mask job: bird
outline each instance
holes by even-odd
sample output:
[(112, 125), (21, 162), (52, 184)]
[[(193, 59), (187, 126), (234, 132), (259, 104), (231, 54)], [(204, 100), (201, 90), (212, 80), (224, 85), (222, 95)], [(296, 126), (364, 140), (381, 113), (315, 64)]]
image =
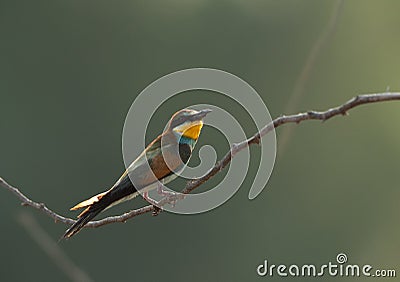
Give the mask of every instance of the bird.
[[(77, 221), (67, 229), (61, 239), (67, 239), (78, 233), (87, 223), (103, 211), (122, 202), (132, 199), (139, 195), (139, 190), (142, 194), (158, 187), (160, 183), (165, 184), (175, 179), (178, 175), (172, 171), (178, 172), (183, 170), (190, 158), (200, 134), (203, 126), (203, 120), (206, 115), (212, 111), (209, 109), (197, 110), (185, 108), (176, 112), (172, 116), (167, 124), (166, 129), (146, 147), (144, 151), (130, 164), (121, 176), (110, 189), (81, 202), (70, 209), (71, 210), (85, 209), (78, 216)], [(134, 185), (130, 179), (134, 179)]]

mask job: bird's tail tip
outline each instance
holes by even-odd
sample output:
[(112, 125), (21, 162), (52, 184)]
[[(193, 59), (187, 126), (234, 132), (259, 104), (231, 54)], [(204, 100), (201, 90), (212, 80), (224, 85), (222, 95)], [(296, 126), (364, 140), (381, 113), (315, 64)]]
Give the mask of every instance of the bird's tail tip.
[(70, 238), (76, 234), (92, 219), (98, 214), (102, 211), (100, 210), (96, 210), (98, 211), (89, 211), (87, 212), (81, 217), (69, 228), (68, 228), (59, 240), (59, 242), (65, 239), (69, 239)]

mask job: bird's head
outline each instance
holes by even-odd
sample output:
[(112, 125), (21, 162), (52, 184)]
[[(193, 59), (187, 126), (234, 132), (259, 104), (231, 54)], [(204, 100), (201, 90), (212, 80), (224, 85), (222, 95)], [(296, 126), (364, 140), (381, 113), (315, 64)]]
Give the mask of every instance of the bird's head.
[(195, 140), (197, 140), (200, 134), (203, 124), (203, 118), (212, 110), (208, 109), (200, 110), (199, 111), (191, 109), (182, 109), (174, 114), (169, 122), (168, 129), (172, 131), (179, 136), (181, 136)]

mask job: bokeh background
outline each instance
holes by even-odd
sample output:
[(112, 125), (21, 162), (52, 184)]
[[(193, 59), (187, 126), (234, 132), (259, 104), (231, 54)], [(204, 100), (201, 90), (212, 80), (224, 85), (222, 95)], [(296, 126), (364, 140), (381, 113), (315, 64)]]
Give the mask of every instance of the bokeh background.
[[(78, 201), (109, 188), (124, 170), (121, 151), (121, 134), (126, 113), (137, 95), (150, 83), (163, 75), (186, 68), (209, 67), (228, 71), (244, 79), (258, 91), (269, 108), (272, 117), (309, 110), (322, 110), (342, 103), (358, 94), (399, 90), (400, 42), (400, 2), (395, 0), (331, 1), (308, 0), (248, 1), (167, 0), (163, 1), (42, 1), (0, 0), (0, 175), (35, 200), (42, 202), (63, 215), (76, 216), (67, 210)], [(278, 154), (274, 170), (266, 189), (252, 202), (246, 198), (257, 164), (257, 148), (252, 148), (252, 167), (239, 192), (223, 206), (205, 214), (186, 216), (164, 213), (155, 218), (148, 214), (133, 219), (124, 224), (114, 224), (95, 229), (86, 229), (71, 240), (57, 244), (65, 256), (94, 281), (281, 281), (279, 277), (257, 277), (256, 267), (266, 259), (275, 264), (333, 263), (338, 252), (346, 253), (351, 263), (370, 264), (377, 268), (397, 269), (400, 262), (399, 191), (400, 139), (400, 104), (395, 101), (356, 108), (346, 117), (337, 117), (327, 122), (308, 121), (298, 125), (286, 125), (277, 129)], [(70, 277), (34, 238), (38, 227), (50, 237), (44, 240), (52, 247), (67, 227), (30, 208), (21, 207), (14, 195), (1, 188), (0, 281), (70, 281)], [(211, 93), (184, 93), (165, 104), (154, 119), (147, 138), (154, 138), (174, 111), (196, 102), (226, 105), (233, 103)], [(220, 157), (228, 149), (221, 134), (214, 133), (206, 128), (200, 143), (215, 145)], [(251, 136), (254, 128), (238, 104), (227, 108), (232, 109)], [(141, 198), (108, 211), (106, 215), (117, 214), (145, 204)], [(327, 281), (351, 281), (355, 278), (325, 277)], [(183, 181), (175, 181), (177, 191), (183, 187)], [(201, 189), (213, 187), (211, 182)]]

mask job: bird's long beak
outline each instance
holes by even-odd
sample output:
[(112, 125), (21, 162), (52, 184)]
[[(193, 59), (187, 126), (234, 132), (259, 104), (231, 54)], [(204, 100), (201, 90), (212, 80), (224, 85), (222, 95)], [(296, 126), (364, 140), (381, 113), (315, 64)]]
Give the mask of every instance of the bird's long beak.
[(201, 110), (192, 117), (194, 121), (195, 120), (200, 120), (204, 118), (208, 113), (212, 112), (212, 110), (210, 109), (204, 109), (202, 110)]

